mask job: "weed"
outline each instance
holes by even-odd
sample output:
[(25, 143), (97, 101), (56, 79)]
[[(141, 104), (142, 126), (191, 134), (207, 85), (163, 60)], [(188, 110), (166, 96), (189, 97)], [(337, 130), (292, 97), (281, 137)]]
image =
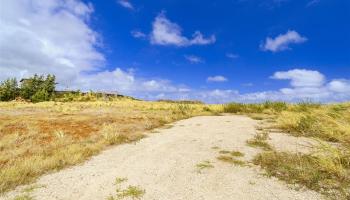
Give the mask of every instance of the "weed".
[(222, 156), (217, 157), (218, 160), (232, 164), (239, 166), (245, 166), (246, 164), (246, 162), (244, 161), (239, 160), (234, 158), (230, 156), (220, 155)]
[(24, 194), (16, 196), (13, 200), (33, 200), (35, 199), (31, 196), (27, 194)]
[(227, 150), (222, 150), (218, 152), (221, 154), (229, 154), (231, 152)]
[(115, 180), (116, 189), (116, 193), (117, 193), (115, 196), (111, 195), (107, 197), (107, 200), (117, 200), (126, 198), (139, 199), (145, 194), (145, 190), (144, 190), (137, 186), (133, 186), (129, 185), (126, 189), (122, 189), (120, 184), (128, 180), (126, 179), (128, 178), (121, 178), (117, 177)]
[(140, 187), (134, 186), (128, 186), (127, 188), (118, 192), (117, 196), (120, 200), (120, 198), (124, 198), (129, 197), (133, 199), (139, 199), (145, 194), (145, 190), (141, 189)]
[(199, 171), (204, 169), (213, 168), (214, 166), (209, 162), (211, 161), (204, 161), (202, 162), (197, 164), (196, 167), (197, 167)]
[(247, 141), (247, 144), (252, 147), (259, 147), (265, 150), (272, 150), (272, 148), (268, 143), (267, 141), (268, 137), (268, 132), (264, 131), (262, 132), (260, 132), (255, 135), (254, 138)]
[(118, 185), (128, 180), (127, 178), (121, 178), (117, 177), (115, 180), (115, 185)]
[(238, 157), (243, 157), (244, 155), (244, 153), (237, 151), (231, 151), (230, 154), (231, 156)]
[(33, 184), (23, 189), (24, 194), (25, 193), (29, 193), (34, 191), (35, 189), (45, 187), (45, 185), (43, 185)]
[(244, 155), (245, 154), (239, 151), (232, 151), (222, 150), (218, 152), (221, 154), (229, 154), (234, 157), (243, 157)]

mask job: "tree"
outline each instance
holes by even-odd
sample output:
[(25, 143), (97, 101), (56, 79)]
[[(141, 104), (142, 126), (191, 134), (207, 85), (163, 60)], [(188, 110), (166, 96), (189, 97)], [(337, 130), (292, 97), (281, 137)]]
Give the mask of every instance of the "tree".
[(27, 79), (23, 79), (21, 83), (20, 93), (22, 98), (30, 100), (34, 102), (46, 101), (51, 99), (54, 97), (55, 87), (55, 76), (53, 75), (48, 75), (45, 79), (43, 75), (40, 76), (36, 74), (32, 77)]
[(17, 97), (18, 93), (18, 87), (17, 80), (14, 78), (10, 78), (0, 83), (0, 101), (8, 101), (13, 100)]
[(35, 103), (39, 102), (51, 100), (49, 99), (51, 98), (47, 90), (43, 89), (38, 90), (31, 98), (31, 101)]

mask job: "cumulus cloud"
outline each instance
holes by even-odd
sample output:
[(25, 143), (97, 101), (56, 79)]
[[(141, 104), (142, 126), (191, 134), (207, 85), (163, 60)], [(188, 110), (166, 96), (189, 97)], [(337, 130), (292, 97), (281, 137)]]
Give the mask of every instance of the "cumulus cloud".
[(335, 79), (328, 83), (328, 87), (331, 91), (341, 93), (345, 93), (350, 94), (350, 80), (342, 79)]
[(155, 19), (152, 25), (151, 39), (151, 43), (157, 45), (170, 45), (182, 47), (184, 46), (197, 45), (206, 45), (214, 43), (216, 40), (215, 36), (213, 35), (207, 38), (203, 36), (203, 34), (199, 31), (197, 31), (193, 34), (192, 39), (190, 39), (182, 35), (182, 28), (177, 24), (172, 22), (168, 19), (166, 17), (164, 13), (162, 11)]
[(173, 85), (170, 81), (162, 79), (155, 79), (143, 78), (136, 75), (133, 69), (123, 70), (121, 68), (117, 68), (112, 71), (104, 71), (92, 74), (82, 76), (73, 83), (73, 87), (69, 89), (76, 89), (100, 91), (119, 92), (119, 93), (139, 97), (145, 97), (149, 98), (163, 92), (170, 93), (179, 93), (190, 90), (187, 87), (182, 85)]
[[(241, 93), (237, 90), (223, 89), (213, 89), (191, 90), (191, 93), (181, 93), (181, 95), (177, 95), (176, 93), (170, 94), (163, 94), (163, 98), (184, 99), (199, 99), (208, 103), (245, 102), (243, 103), (256, 102), (262, 102), (267, 100), (276, 101), (298, 102), (308, 100), (316, 102), (333, 102), (350, 101), (350, 80), (344, 79), (335, 79), (327, 82), (324, 75), (319, 72), (305, 69), (294, 69), (287, 71), (274, 73), (270, 78), (277, 80), (289, 80), (289, 87), (283, 88), (276, 90), (252, 92), (248, 93)], [(301, 80), (294, 76), (296, 72), (306, 74), (305, 79)]]
[(292, 70), (279, 72), (275, 72), (273, 76), (271, 78), (275, 79), (284, 80), (290, 80), (291, 86), (296, 87), (318, 87), (323, 85), (325, 81), (325, 76), (319, 72), (317, 71), (308, 70), (304, 69), (294, 69)]
[(205, 61), (200, 57), (192, 55), (186, 55), (184, 56), (189, 62), (197, 64), (195, 63), (202, 63)]
[(289, 45), (292, 44), (298, 44), (303, 43), (307, 41), (307, 38), (300, 35), (300, 34), (293, 30), (288, 30), (285, 34), (281, 34), (274, 38), (267, 37), (264, 43), (261, 44), (260, 47), (262, 50), (267, 51), (277, 52), (286, 50), (290, 49)]
[(229, 80), (225, 77), (220, 75), (219, 75), (215, 76), (211, 76), (207, 78), (207, 82), (225, 82)]
[(119, 0), (118, 3), (120, 5), (125, 8), (132, 10), (134, 10), (134, 6), (127, 0)]
[(148, 97), (163, 92), (171, 93), (188, 91), (187, 87), (180, 85), (174, 85), (169, 80), (146, 78), (137, 76), (132, 69), (125, 70), (118, 68), (107, 70), (105, 66), (105, 57), (98, 49), (103, 46), (99, 34), (92, 29), (89, 25), (89, 20), (94, 10), (92, 5), (76, 0), (49, 0), (45, 1), (37, 0), (25, 0), (21, 1), (3, 0), (0, 15), (1, 20), (0, 25), (1, 29), (0, 34), (0, 81), (10, 77), (15, 77), (19, 79), (33, 75), (34, 73), (43, 74), (55, 74), (58, 82), (58, 89), (74, 89), (117, 92), (142, 97)]
[(1, 2), (0, 25), (1, 29), (0, 34), (0, 80), (14, 76), (20, 78), (31, 75), (35, 73), (51, 73), (56, 74), (60, 82), (66, 82), (73, 79), (76, 79), (80, 72), (99, 70), (104, 64), (105, 56), (97, 50), (101, 45), (100, 35), (89, 27), (88, 23), (93, 9), (92, 5), (72, 0), (57, 0), (39, 1), (27, 0), (19, 1), (5, 0)]

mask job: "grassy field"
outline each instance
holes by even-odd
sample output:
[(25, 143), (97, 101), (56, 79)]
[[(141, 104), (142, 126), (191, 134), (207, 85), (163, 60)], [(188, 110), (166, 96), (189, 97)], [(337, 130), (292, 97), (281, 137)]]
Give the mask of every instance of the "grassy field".
[(182, 119), (198, 115), (212, 115), (222, 109), (220, 105), (212, 105), (196, 104), (189, 102), (184, 103), (168, 102), (147, 102), (124, 98), (106, 101), (72, 102), (44, 102), (35, 104), (22, 102), (0, 102), (0, 194), (19, 185), (31, 182), (41, 175), (53, 170), (58, 170), (81, 162), (111, 145), (136, 141), (148, 135), (142, 135), (146, 131)]
[[(269, 124), (269, 128), (264, 129), (253, 138), (247, 141), (247, 146), (263, 149), (251, 162), (263, 168), (268, 176), (274, 176), (288, 183), (306, 187), (326, 195), (334, 199), (350, 200), (350, 103), (332, 104), (325, 105), (310, 103), (287, 104), (282, 102), (267, 102), (259, 104), (243, 104), (235, 103), (223, 105), (208, 105), (193, 101), (175, 102), (170, 101), (152, 102), (139, 101), (128, 98), (117, 98), (105, 100), (90, 99), (84, 102), (73, 102), (69, 99), (65, 102), (45, 102), (36, 104), (21, 102), (4, 102), (0, 104), (0, 193), (10, 190), (19, 185), (31, 182), (44, 173), (56, 170), (82, 162), (109, 146), (124, 143), (136, 141), (147, 136), (143, 134), (148, 130), (163, 126), (174, 121), (200, 115), (214, 115), (220, 113), (244, 114)], [(277, 129), (296, 137), (302, 136), (316, 139), (319, 143), (312, 152), (307, 154), (284, 152), (280, 152), (268, 143), (270, 129)], [(233, 158), (223, 154), (220, 160), (233, 162)]]

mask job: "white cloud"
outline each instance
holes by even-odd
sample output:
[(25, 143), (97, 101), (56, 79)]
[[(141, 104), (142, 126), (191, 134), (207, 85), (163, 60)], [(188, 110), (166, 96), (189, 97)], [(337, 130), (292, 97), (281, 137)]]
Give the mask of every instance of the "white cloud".
[(284, 80), (291, 80), (291, 86), (296, 87), (318, 87), (324, 84), (325, 80), (325, 79), (324, 75), (317, 71), (308, 70), (304, 69), (294, 69), (292, 70), (280, 72), (275, 72), (273, 76), (271, 78), (275, 79)]
[(262, 43), (260, 46), (261, 49), (265, 51), (269, 51), (276, 52), (290, 49), (289, 45), (292, 44), (298, 44), (303, 43), (307, 41), (307, 38), (300, 35), (300, 34), (293, 30), (288, 30), (285, 34), (281, 34), (276, 37), (277, 38), (269, 38), (271, 37), (266, 38), (265, 43)]
[(190, 40), (190, 44), (193, 45), (206, 45), (211, 44), (216, 42), (216, 39), (215, 35), (211, 35), (210, 37), (206, 38), (204, 37), (200, 31), (195, 31), (195, 32), (192, 37), (194, 37)]
[(101, 91), (118, 92), (123, 94), (135, 96), (139, 97), (148, 95), (149, 96), (155, 96), (155, 93), (164, 92), (168, 93), (181, 92), (185, 91), (185, 89), (189, 89), (185, 86), (177, 86), (173, 85), (170, 81), (161, 79), (145, 79), (141, 77), (136, 76), (133, 69), (124, 70), (117, 68), (112, 71), (104, 71), (88, 75), (84, 75), (80, 77), (71, 84), (74, 86), (68, 89), (81, 89), (86, 91), (88, 90)]
[(75, 78), (83, 71), (90, 71), (99, 70), (104, 63), (104, 55), (97, 50), (101, 44), (99, 35), (89, 27), (88, 21), (93, 10), (92, 5), (72, 0), (55, 0), (41, 1), (25, 0), (21, 1), (3, 0), (1, 4), (0, 21), (0, 25), (1, 29), (0, 34), (0, 80), (13, 76), (19, 78), (37, 73), (51, 73), (56, 74), (60, 82), (66, 82)]
[(197, 56), (191, 55), (186, 55), (184, 56), (189, 62), (197, 64), (198, 63), (202, 63), (205, 61), (203, 59)]
[(328, 83), (328, 88), (332, 91), (340, 93), (346, 93), (350, 94), (350, 80), (342, 79), (335, 79)]
[(308, 77), (303, 81), (296, 81), (291, 78), (287, 78), (290, 80), (290, 87), (284, 88), (277, 90), (253, 92), (249, 93), (241, 93), (237, 90), (223, 89), (218, 89), (208, 90), (204, 89), (200, 90), (193, 90), (189, 93), (181, 93), (181, 95), (174, 93), (163, 94), (163, 98), (184, 99), (198, 99), (210, 103), (244, 102), (244, 103), (255, 102), (260, 102), (268, 100), (275, 101), (300, 102), (301, 101), (310, 100), (316, 102), (331, 102), (350, 101), (350, 80), (344, 79), (338, 79), (332, 80), (327, 83), (325, 80), (324, 75), (319, 72), (303, 69), (296, 69), (283, 72), (277, 72), (273, 75), (282, 74), (282, 81), (287, 73), (293, 75), (287, 77), (294, 77), (294, 71), (301, 71), (305, 74), (318, 74), (315, 76), (324, 77), (322, 78), (316, 78), (313, 83)]
[(134, 10), (134, 6), (127, 0), (119, 0), (118, 3), (120, 5), (125, 8), (132, 10)]
[(231, 59), (234, 59), (239, 57), (239, 55), (231, 53), (227, 53), (226, 56), (227, 57)]
[(132, 32), (131, 30), (131, 35), (136, 38), (142, 38), (140, 39), (145, 38), (148, 36), (146, 34), (140, 31), (134, 30)]
[(207, 78), (207, 81), (210, 82), (225, 82), (229, 80), (225, 77), (220, 75), (216, 75), (218, 76), (211, 76)]
[(164, 13), (162, 11), (155, 19), (152, 25), (151, 40), (151, 44), (162, 45), (184, 46), (197, 45), (206, 45), (214, 43), (216, 40), (215, 36), (213, 35), (208, 38), (205, 38), (200, 31), (196, 31), (193, 35), (193, 36), (192, 40), (182, 35), (182, 31), (181, 27), (177, 24), (172, 22), (168, 19), (166, 17)]

